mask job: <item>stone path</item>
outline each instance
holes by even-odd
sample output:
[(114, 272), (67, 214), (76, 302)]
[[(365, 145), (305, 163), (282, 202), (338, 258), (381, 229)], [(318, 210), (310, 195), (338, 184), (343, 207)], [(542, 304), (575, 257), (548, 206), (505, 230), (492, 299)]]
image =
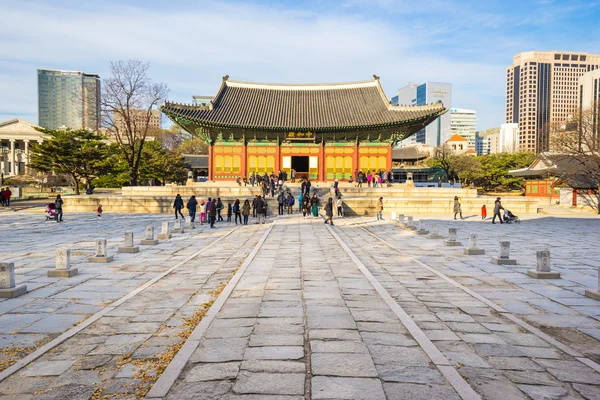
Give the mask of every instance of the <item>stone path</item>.
[[(600, 308), (598, 302), (583, 297), (583, 290), (597, 285), (600, 227), (584, 219), (533, 218), (518, 225), (492, 225), (488, 223), (428, 218), (427, 223), (438, 222), (442, 234), (451, 226), (459, 228), (459, 240), (468, 243), (467, 233), (478, 233), (485, 256), (465, 256), (460, 248), (443, 247), (441, 240), (426, 239), (387, 221), (378, 223), (366, 218), (336, 219), (333, 231), (319, 220), (284, 216), (274, 224), (243, 226), (136, 296), (128, 300), (0, 384), (0, 398), (40, 399), (143, 398), (150, 386), (156, 384), (147, 398), (186, 399), (461, 399), (600, 399), (599, 354)], [(227, 232), (224, 228), (211, 232), (203, 229), (168, 244), (157, 264), (152, 253), (142, 260), (128, 259), (142, 275), (150, 267), (162, 272)], [(541, 281), (526, 276), (525, 270), (535, 268), (535, 250), (548, 247), (552, 251), (553, 269), (562, 271), (562, 280)], [(517, 266), (500, 266), (490, 263), (499, 239), (510, 240)], [(82, 291), (104, 293), (133, 277)], [(19, 271), (20, 279), (36, 279), (34, 263)], [(196, 330), (202, 334), (196, 339), (192, 331), (225, 285), (223, 292)], [(166, 366), (176, 353), (184, 368), (171, 376), (174, 364)], [(6, 315), (14, 314), (15, 325), (27, 315), (10, 310)], [(113, 301), (92, 297), (100, 308)], [(133, 217), (118, 227), (123, 230), (136, 223)], [(35, 246), (31, 252), (42, 259), (43, 250)], [(24, 247), (14, 249), (13, 258), (20, 258)], [(52, 304), (54, 293), (41, 302)], [(225, 286), (240, 266), (231, 285)], [(141, 233), (145, 222), (134, 228)], [(52, 246), (52, 239), (40, 246)], [(86, 242), (72, 244), (86, 248)], [(16, 300), (0, 302), (0, 307)]]

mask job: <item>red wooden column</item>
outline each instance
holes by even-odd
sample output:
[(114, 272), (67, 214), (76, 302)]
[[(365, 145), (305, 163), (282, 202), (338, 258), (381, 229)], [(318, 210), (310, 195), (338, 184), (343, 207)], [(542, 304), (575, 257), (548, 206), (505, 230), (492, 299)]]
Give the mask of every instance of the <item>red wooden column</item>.
[(208, 177), (209, 181), (213, 181), (214, 172), (213, 174), (214, 165), (214, 161), (213, 159), (214, 155), (214, 151), (213, 144), (209, 142), (208, 149), (209, 153), (208, 158)]
[(388, 150), (387, 157), (386, 170), (388, 170), (392, 169), (393, 160), (392, 159), (392, 147), (391, 143), (389, 144), (388, 145)]
[(275, 171), (273, 171), (277, 176), (278, 174), (281, 169), (281, 152), (280, 143), (278, 139), (277, 142), (275, 157)]
[(357, 139), (355, 142), (354, 148), (354, 152), (352, 157), (353, 159), (353, 169), (352, 171), (353, 179), (357, 179), (357, 176), (354, 176), (355, 171), (359, 170), (359, 143)]
[(322, 142), (319, 147), (318, 160), (318, 179), (316, 179), (320, 182), (324, 182), (326, 180), (325, 177), (325, 165), (326, 165), (325, 161), (324, 146), (324, 142)]
[(242, 181), (244, 177), (248, 178), (247, 163), (247, 142), (244, 140), (242, 144), (241, 166), (241, 170), (240, 172)]

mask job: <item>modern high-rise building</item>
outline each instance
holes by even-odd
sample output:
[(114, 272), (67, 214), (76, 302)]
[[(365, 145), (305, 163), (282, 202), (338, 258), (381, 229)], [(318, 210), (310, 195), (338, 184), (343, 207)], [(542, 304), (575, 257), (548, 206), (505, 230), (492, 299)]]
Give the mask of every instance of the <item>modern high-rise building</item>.
[(533, 51), (520, 53), (514, 56), (513, 65), (507, 68), (506, 111), (506, 123), (519, 123), (520, 137), (519, 150), (541, 152), (548, 151), (550, 147), (550, 131), (553, 124), (562, 123), (571, 118), (579, 106), (579, 78), (587, 72), (600, 68), (600, 54), (555, 51), (547, 52), (540, 52)]
[(475, 149), (476, 141), (476, 110), (454, 108), (450, 108), (450, 131), (453, 136), (458, 134), (468, 140), (468, 147)]
[[(137, 109), (130, 109), (129, 112), (130, 115), (129, 122), (134, 125), (132, 129), (142, 130), (146, 128), (146, 122), (149, 129), (160, 129), (162, 120), (160, 110), (151, 110), (149, 114), (147, 110)], [(126, 132), (126, 120), (119, 114), (115, 112), (114, 119), (114, 128), (121, 132)]]
[(500, 128), (491, 128), (486, 130), (477, 132), (476, 145), (477, 156), (491, 154), (492, 141), (496, 139), (500, 132)]
[(588, 109), (591, 113), (592, 129), (597, 133), (600, 129), (600, 69), (596, 69), (581, 76), (579, 80), (579, 110), (583, 111)]
[(38, 124), (42, 127), (52, 129), (63, 127), (74, 129), (86, 128), (98, 131), (100, 123), (100, 76), (92, 74), (88, 74), (78, 71), (53, 70), (49, 69), (38, 69)]
[[(450, 109), (451, 105), (451, 83), (428, 82), (419, 85), (411, 82), (406, 86), (399, 89), (396, 95), (391, 100), (392, 105), (425, 105), (441, 101), (446, 109)], [(414, 135), (402, 142), (402, 144), (416, 143), (424, 143), (434, 147), (440, 146), (443, 143), (451, 136), (450, 131), (450, 116), (447, 112), (425, 128), (419, 131)]]

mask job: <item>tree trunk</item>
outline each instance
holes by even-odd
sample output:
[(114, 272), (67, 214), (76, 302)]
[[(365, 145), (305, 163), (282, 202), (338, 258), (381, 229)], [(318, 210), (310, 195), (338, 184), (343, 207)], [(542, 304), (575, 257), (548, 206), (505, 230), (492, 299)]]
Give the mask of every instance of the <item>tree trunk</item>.
[(79, 180), (75, 177), (77, 176), (73, 175), (72, 176), (74, 183), (75, 189), (75, 193), (76, 195), (80, 195), (79, 184)]

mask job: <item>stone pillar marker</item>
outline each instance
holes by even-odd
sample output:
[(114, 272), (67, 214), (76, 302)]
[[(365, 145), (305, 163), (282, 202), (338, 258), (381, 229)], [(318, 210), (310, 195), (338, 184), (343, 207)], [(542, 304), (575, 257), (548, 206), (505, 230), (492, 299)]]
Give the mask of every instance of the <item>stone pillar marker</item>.
[(15, 274), (14, 263), (0, 263), (0, 298), (14, 298), (22, 295), (27, 293), (27, 289), (26, 285), (20, 285), (16, 286), (15, 281)]
[(537, 261), (536, 270), (528, 270), (527, 273), (528, 276), (539, 279), (560, 279), (561, 275), (560, 272), (555, 272), (551, 271), (550, 254), (550, 250), (543, 250), (539, 251), (536, 251), (536, 257)]
[(417, 234), (420, 235), (426, 235), (430, 232), (425, 229), (425, 225), (424, 220), (419, 220), (418, 223), (418, 229)]
[(145, 238), (139, 242), (142, 245), (157, 245), (159, 241), (158, 240), (154, 238), (154, 227), (152, 226), (147, 226), (145, 232)]
[(405, 227), (405, 218), (404, 214), (399, 214), (398, 219), (398, 223), (401, 225), (399, 226)]
[(510, 259), (510, 241), (500, 241), (500, 257), (491, 257), (491, 262), (498, 265), (516, 265), (517, 263), (516, 259)]
[(95, 250), (95, 256), (88, 258), (88, 262), (99, 263), (108, 263), (113, 261), (113, 256), (108, 256), (106, 251), (107, 243), (106, 238), (96, 239)]
[(134, 246), (133, 232), (125, 232), (124, 237), (124, 244), (122, 247), (118, 247), (118, 253), (135, 253), (139, 252), (139, 248), (138, 246)]
[(469, 255), (481, 255), (485, 254), (485, 250), (478, 247), (478, 235), (473, 233), (472, 232), (469, 236), (469, 247), (464, 249), (464, 254)]
[(56, 252), (56, 266), (54, 270), (50, 270), (46, 273), (48, 277), (64, 278), (69, 278), (73, 276), (78, 275), (78, 268), (71, 268), (70, 261), (70, 253), (71, 253), (69, 248), (58, 248)]
[(462, 242), (457, 241), (457, 233), (458, 229), (456, 228), (449, 228), (449, 234), (448, 239), (444, 241), (444, 245), (447, 246), (460, 246)]
[(416, 226), (413, 225), (413, 218), (412, 216), (408, 216), (407, 218), (406, 229), (412, 230), (416, 230)]
[(175, 222), (174, 229), (170, 232), (175, 233), (184, 233), (184, 230), (182, 226), (182, 219), (177, 219)]
[(439, 226), (437, 223), (433, 223), (435, 224), (432, 224), (432, 229), (431, 234), (428, 235), (428, 238), (431, 239), (442, 239), (443, 237), (443, 236), (439, 234)]
[(172, 236), (171, 237), (169, 222), (167, 221), (162, 222), (161, 233), (157, 235), (157, 238), (161, 240), (167, 240), (171, 238)]
[(586, 289), (585, 292), (585, 296), (591, 298), (595, 300), (600, 301), (600, 268), (598, 268), (598, 284), (597, 289)]
[(397, 215), (395, 211), (392, 211), (391, 214), (391, 218), (392, 220), (396, 220), (397, 217), (395, 216)]
[(183, 228), (186, 229), (195, 229), (195, 224), (191, 221), (191, 217), (190, 216), (186, 216), (185, 219), (185, 224)]

